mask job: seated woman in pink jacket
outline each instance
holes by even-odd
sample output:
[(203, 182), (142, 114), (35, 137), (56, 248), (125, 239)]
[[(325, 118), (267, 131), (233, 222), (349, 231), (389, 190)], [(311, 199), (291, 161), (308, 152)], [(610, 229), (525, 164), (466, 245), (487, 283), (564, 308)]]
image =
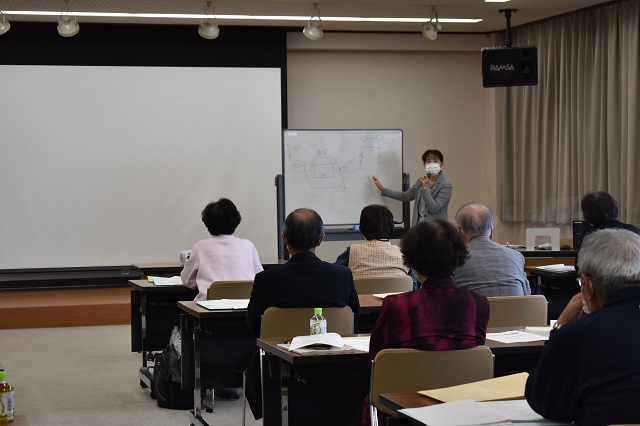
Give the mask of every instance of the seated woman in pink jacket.
[(241, 280), (253, 280), (256, 274), (263, 270), (256, 248), (249, 240), (238, 238), (233, 235), (242, 218), (234, 203), (227, 198), (220, 198), (219, 200), (208, 204), (202, 211), (202, 220), (212, 237), (200, 241), (195, 244), (181, 274), (183, 285), (190, 288), (196, 288), (200, 291), (194, 300), (206, 300), (208, 290), (212, 282), (216, 281)]

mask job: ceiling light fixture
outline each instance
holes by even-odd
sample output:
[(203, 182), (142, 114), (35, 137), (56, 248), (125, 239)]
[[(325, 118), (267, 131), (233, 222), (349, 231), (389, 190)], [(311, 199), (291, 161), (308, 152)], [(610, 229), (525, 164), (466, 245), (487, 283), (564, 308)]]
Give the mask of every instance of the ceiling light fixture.
[[(206, 2), (205, 10), (206, 20), (202, 21), (202, 22), (198, 28), (198, 34), (203, 38), (211, 40), (212, 39), (216, 39), (219, 35), (219, 28), (215, 21), (215, 17), (213, 8), (211, 0)], [(213, 18), (210, 16), (213, 15)]]
[(438, 38), (438, 31), (442, 30), (442, 25), (440, 25), (440, 21), (438, 21), (438, 12), (435, 6), (431, 6), (431, 18), (429, 22), (425, 22), (422, 26), (422, 34), (425, 38), (430, 40), (434, 40)]
[(6, 20), (4, 15), (1, 10), (0, 13), (0, 35), (4, 34), (9, 30), (11, 26), (9, 22), (7, 21)]
[[(319, 9), (317, 3), (313, 3), (313, 12), (306, 26), (303, 30), (303, 34), (309, 39), (315, 41), (320, 40), (323, 36), (322, 21), (320, 17)], [(316, 21), (313, 17), (317, 17)]]
[(59, 16), (57, 30), (60, 36), (67, 37), (71, 37), (76, 35), (79, 31), (79, 25), (77, 22), (76, 17), (72, 15), (69, 0), (64, 0), (62, 10), (62, 14)]
[(442, 30), (442, 27), (438, 19), (437, 11), (435, 6), (432, 6), (432, 12), (430, 21), (423, 23), (422, 33), (424, 37), (430, 40), (435, 40), (438, 35), (438, 31)]

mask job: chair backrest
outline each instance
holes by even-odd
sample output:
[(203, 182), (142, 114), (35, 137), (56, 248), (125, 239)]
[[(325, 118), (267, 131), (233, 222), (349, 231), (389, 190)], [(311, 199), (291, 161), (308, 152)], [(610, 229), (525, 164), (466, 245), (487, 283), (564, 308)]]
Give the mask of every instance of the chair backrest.
[(486, 346), (480, 346), (470, 349), (438, 351), (429, 351), (414, 349), (384, 349), (377, 354), (371, 366), (370, 402), (379, 410), (389, 415), (395, 415), (394, 412), (380, 404), (379, 395), (387, 393), (417, 392), (422, 390), (435, 389), (463, 384), (493, 378), (494, 364), (494, 357), (490, 349)]
[(361, 294), (390, 293), (412, 291), (413, 289), (413, 279), (408, 275), (404, 276), (371, 277), (354, 277), (354, 282), (357, 294)]
[(529, 228), (525, 230), (526, 244), (526, 250), (531, 251), (535, 250), (536, 238), (540, 236), (545, 237), (549, 237), (551, 241), (552, 251), (560, 251), (560, 228)]
[(238, 280), (236, 281), (217, 281), (212, 283), (209, 288), (207, 297), (209, 300), (220, 299), (250, 299), (253, 284), (253, 280)]
[(488, 297), (490, 308), (490, 315), (488, 327), (532, 326), (543, 326), (547, 325), (547, 309), (548, 303), (544, 295), (531, 295), (527, 296), (508, 296)]
[[(309, 321), (314, 314), (314, 308), (283, 308), (271, 307), (266, 310), (262, 316), (261, 337), (265, 338), (282, 337), (291, 340), (294, 336), (309, 335)], [(323, 308), (323, 315), (327, 321), (327, 332), (334, 332), (343, 335), (354, 334), (354, 316), (350, 307), (339, 307)]]

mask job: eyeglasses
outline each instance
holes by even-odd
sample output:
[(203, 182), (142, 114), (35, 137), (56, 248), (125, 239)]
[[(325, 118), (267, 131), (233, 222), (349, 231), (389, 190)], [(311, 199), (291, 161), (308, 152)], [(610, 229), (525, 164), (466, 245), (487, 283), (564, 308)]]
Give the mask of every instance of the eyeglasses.
[[(580, 288), (582, 288), (584, 283), (586, 282), (580, 277), (578, 277), (577, 276), (576, 281)], [(591, 278), (591, 276), (589, 275), (585, 275), (587, 276)]]

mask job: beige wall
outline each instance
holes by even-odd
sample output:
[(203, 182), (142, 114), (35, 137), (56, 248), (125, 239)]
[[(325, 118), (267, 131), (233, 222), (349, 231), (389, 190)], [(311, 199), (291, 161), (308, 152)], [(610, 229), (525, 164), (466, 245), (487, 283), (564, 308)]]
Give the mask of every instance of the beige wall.
[[(354, 128), (401, 128), (404, 132), (404, 171), (410, 173), (412, 183), (424, 169), (420, 157), (427, 148), (439, 148), (444, 154), (444, 173), (454, 186), (453, 196), (449, 208), (449, 219), (453, 220), (458, 207), (469, 201), (483, 202), (498, 211), (496, 144), (496, 91), (505, 89), (486, 89), (482, 87), (480, 48), (492, 45), (491, 40), (482, 35), (442, 35), (434, 42), (426, 40), (419, 34), (363, 34), (329, 33), (318, 43), (311, 42), (298, 33), (290, 33), (288, 39), (288, 92), (289, 128), (341, 129)], [(501, 242), (524, 242), (524, 227), (496, 223), (495, 240)], [(327, 242), (318, 249), (319, 257), (332, 261), (350, 242)]]
[[(476, 46), (464, 49), (469, 39), (462, 40), (463, 50), (453, 51), (419, 50), (430, 46), (420, 35), (348, 34), (326, 34), (321, 46), (307, 41), (301, 35), (292, 33), (289, 38), (288, 71), (289, 128), (401, 128), (404, 132), (404, 169), (414, 181), (424, 169), (419, 156), (428, 148), (439, 148), (445, 155), (444, 173), (455, 186), (449, 213), (451, 219), (459, 205), (470, 199), (481, 199), (492, 191), (485, 188), (496, 186), (484, 182), (492, 177), (483, 175), (482, 158), (487, 129), (485, 115), (487, 99), (480, 83), (480, 56)], [(321, 258), (332, 261), (349, 242), (327, 242), (317, 251)]]

